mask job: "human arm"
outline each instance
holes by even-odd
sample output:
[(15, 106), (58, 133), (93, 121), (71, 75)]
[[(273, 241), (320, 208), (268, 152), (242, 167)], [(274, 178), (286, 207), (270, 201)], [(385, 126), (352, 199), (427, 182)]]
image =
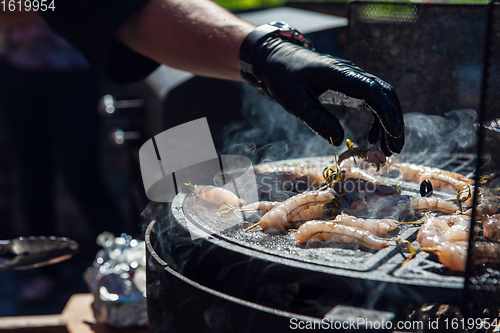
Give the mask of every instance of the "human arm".
[[(65, 6), (64, 11), (74, 12), (76, 3), (84, 11), (78, 16), (65, 16), (57, 13), (53, 26), (76, 44), (87, 56), (91, 64), (96, 64), (118, 82), (125, 83), (142, 78), (161, 63), (205, 76), (243, 81), (238, 65), (240, 47), (255, 26), (242, 20), (208, 0), (69, 0), (59, 6)], [(374, 113), (375, 119), (368, 136), (371, 143), (378, 142), (386, 155), (400, 152), (404, 144), (404, 123), (400, 106), (393, 88), (382, 80), (364, 71), (348, 61), (317, 53), (278, 37), (272, 37), (261, 41), (254, 49), (251, 59), (255, 74), (266, 86), (273, 96), (287, 111), (301, 119), (315, 132), (327, 140), (331, 139), (337, 146), (345, 139), (341, 123), (318, 101), (318, 96), (329, 89), (362, 100)], [(146, 57), (155, 60), (149, 63), (145, 62)], [(97, 12), (93, 6), (101, 8)]]
[[(340, 122), (318, 100), (318, 96), (330, 89), (363, 100), (374, 113), (374, 121), (369, 134), (369, 141), (374, 144), (379, 143), (382, 150), (387, 155), (400, 152), (404, 144), (404, 128), (401, 110), (396, 94), (391, 86), (380, 79), (364, 71), (348, 61), (317, 53), (278, 38), (272, 38), (256, 47), (252, 61), (257, 75), (268, 87), (272, 96), (288, 111), (303, 121), (314, 131), (326, 140), (332, 140), (335, 145), (340, 145), (345, 137)], [(133, 15), (121, 28), (118, 33), (118, 38), (129, 47), (162, 63), (201, 75), (234, 80), (242, 80), (238, 65), (240, 45), (252, 30), (256, 27), (240, 19), (209, 1), (191, 0), (151, 0), (141, 10)]]
[(209, 0), (150, 0), (147, 4), (126, 21), (117, 34), (119, 40), (132, 49), (159, 62), (200, 75), (239, 81), (243, 81), (238, 68), (239, 48), (243, 40), (256, 26), (239, 18)]

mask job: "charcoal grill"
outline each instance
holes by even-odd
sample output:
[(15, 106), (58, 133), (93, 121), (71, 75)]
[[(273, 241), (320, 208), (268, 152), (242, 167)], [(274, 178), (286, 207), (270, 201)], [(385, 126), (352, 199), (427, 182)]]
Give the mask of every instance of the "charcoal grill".
[[(235, 224), (228, 220), (221, 221), (214, 206), (198, 202), (192, 195), (180, 193), (171, 204), (151, 204), (144, 213), (149, 224), (146, 234), (148, 249), (148, 309), (152, 331), (223, 332), (287, 331), (292, 318), (318, 323), (330, 319), (340, 322), (363, 316), (372, 321), (395, 320), (426, 302), (433, 302), (460, 305), (465, 314), (482, 316), (484, 307), (500, 305), (494, 284), (497, 268), (490, 267), (460, 274), (443, 268), (434, 255), (420, 253), (405, 265), (401, 265), (408, 255), (395, 245), (379, 251), (369, 251), (347, 246), (334, 246), (311, 248), (297, 246), (291, 233), (268, 235), (258, 230), (242, 232), (250, 224)], [(492, 101), (498, 100), (500, 90), (497, 73), (491, 69), (498, 64), (498, 38), (500, 10), (498, 5), (468, 5), (412, 4), (352, 2), (349, 11), (349, 43), (345, 51), (345, 57), (386, 80), (396, 87), (406, 113), (415, 112), (442, 116), (451, 110), (472, 109), (479, 111), (478, 124), (486, 123), (499, 115), (498, 108)], [(483, 141), (485, 128), (478, 125), (480, 154), (476, 146), (456, 147), (450, 151), (430, 150), (427, 161), (433, 166), (475, 177), (478, 169), (484, 172), (483, 162), (488, 161), (488, 172), (500, 171), (496, 140)], [(340, 115), (349, 135), (361, 144), (366, 143), (355, 133), (366, 133), (371, 114), (343, 108), (335, 108), (336, 115)], [(299, 158), (275, 163), (326, 165), (328, 158)], [(417, 247), (415, 240), (417, 227), (400, 227), (397, 236), (408, 240)], [(403, 193), (419, 193), (416, 185), (402, 183)], [(400, 178), (386, 178), (386, 183), (397, 184)], [(213, 223), (225, 223), (228, 228), (213, 228)], [(450, 194), (437, 191), (434, 195), (448, 198)], [(406, 156), (413, 162), (411, 152)]]
[[(281, 332), (290, 326), (284, 318), (303, 318), (319, 322), (325, 318), (348, 322), (352, 311), (339, 311), (345, 306), (351, 306), (358, 311), (369, 309), (370, 318), (393, 318), (410, 304), (426, 302), (444, 302), (450, 304), (460, 304), (465, 277), (443, 268), (433, 255), (422, 253), (405, 265), (400, 265), (409, 256), (396, 246), (395, 242), (387, 248), (377, 251), (368, 251), (347, 245), (332, 245), (316, 247), (299, 246), (292, 233), (266, 234), (260, 230), (244, 231), (251, 223), (240, 223), (236, 217), (221, 218), (218, 214), (219, 206), (200, 200), (192, 194), (179, 193), (170, 206), (152, 209), (161, 212), (150, 226), (155, 238), (163, 241), (149, 243), (153, 254), (149, 259), (165, 279), (163, 271), (167, 269), (169, 283), (187, 284), (198, 293), (213, 297), (223, 297), (228, 303), (227, 307), (247, 307), (246, 311), (267, 315), (272, 310), (280, 314), (273, 323), (281, 326)], [(475, 155), (460, 154), (451, 156), (440, 166), (449, 170), (472, 173), (475, 165)], [(306, 158), (278, 162), (271, 165), (324, 165), (329, 158)], [(391, 236), (408, 240), (418, 249), (418, 244), (415, 239), (418, 228), (409, 226), (400, 226), (399, 232)], [(417, 185), (404, 182), (401, 186), (402, 194), (415, 194), (420, 191)], [(182, 319), (181, 312), (188, 310), (181, 305), (174, 314), (162, 307), (173, 321)], [(435, 191), (434, 196), (449, 199), (450, 193)], [(400, 183), (402, 179), (386, 177), (385, 182), (395, 184)], [(206, 326), (206, 318), (200, 316), (197, 325)], [(244, 326), (252, 327), (253, 323), (244, 321)], [(230, 311), (223, 314), (229, 321)]]

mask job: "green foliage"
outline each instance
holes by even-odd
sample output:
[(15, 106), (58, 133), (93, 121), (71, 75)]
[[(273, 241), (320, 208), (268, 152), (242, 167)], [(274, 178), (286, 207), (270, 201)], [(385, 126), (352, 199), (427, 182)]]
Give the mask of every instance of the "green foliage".
[(241, 10), (246, 10), (260, 8), (272, 7), (281, 6), (285, 4), (287, 0), (212, 0), (227, 9), (232, 11)]

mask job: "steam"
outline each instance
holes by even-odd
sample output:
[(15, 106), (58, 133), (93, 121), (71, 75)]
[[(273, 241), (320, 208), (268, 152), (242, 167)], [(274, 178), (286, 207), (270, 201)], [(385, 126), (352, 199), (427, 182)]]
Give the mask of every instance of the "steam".
[(477, 136), (473, 128), (477, 115), (475, 111), (470, 109), (450, 111), (443, 116), (433, 115), (426, 115), (418, 113), (411, 113), (404, 115), (406, 132), (405, 141), (405, 146), (401, 155), (402, 159), (408, 162), (428, 165), (439, 164), (441, 159), (449, 159), (449, 154), (456, 153), (471, 153), (476, 151), (477, 140)]
[[(245, 86), (243, 95), (247, 99), (242, 102), (242, 114), (244, 121), (228, 125), (224, 129), (224, 152), (231, 155), (242, 155), (252, 158), (253, 164), (301, 157), (332, 155), (332, 149), (330, 144), (310, 130), (310, 128), (297, 118), (287, 112), (277, 103), (262, 98), (252, 86)], [(353, 137), (352, 133), (344, 126), (346, 137)]]
[[(221, 152), (226, 155), (239, 155), (249, 157), (253, 164), (302, 157), (332, 155), (332, 148), (328, 143), (311, 131), (308, 127), (295, 117), (289, 114), (276, 103), (262, 99), (252, 87), (246, 87), (244, 96), (248, 96), (248, 100), (244, 101), (242, 113), (245, 121), (228, 125), (224, 130), (224, 141), (226, 145)], [(476, 112), (472, 110), (454, 110), (442, 116), (411, 113), (405, 115), (406, 133), (406, 144), (400, 157), (402, 161), (430, 165), (438, 165), (441, 161), (449, 158), (448, 154), (476, 152), (477, 136), (473, 129), (473, 125), (476, 119)], [(176, 222), (172, 212), (182, 207), (173, 207), (169, 204), (150, 203), (142, 215), (145, 226), (152, 220), (156, 220), (158, 225), (156, 236), (159, 241), (156, 245), (158, 254), (177, 272), (184, 273), (184, 264), (195, 259), (201, 264), (204, 258), (215, 246), (203, 245), (202, 239), (193, 239), (192, 234)], [(292, 283), (279, 289), (272, 285), (270, 290), (262, 290), (267, 294), (273, 294), (278, 303), (287, 305), (293, 301), (299, 291), (298, 287)], [(207, 325), (216, 330), (225, 325), (227, 319), (224, 314), (224, 309), (214, 305), (206, 310), (203, 317)], [(391, 203), (394, 218), (400, 220), (404, 219), (399, 213), (409, 208), (407, 197), (400, 197), (400, 201)], [(165, 289), (171, 287), (160, 281), (152, 281), (147, 292), (159, 298)], [(373, 306), (385, 291), (377, 288), (367, 300), (368, 306)], [(352, 130), (345, 126), (346, 137), (353, 138), (360, 135), (360, 128), (355, 128), (359, 123), (353, 122)], [(166, 309), (164, 315), (168, 324), (171, 320), (171, 314)]]

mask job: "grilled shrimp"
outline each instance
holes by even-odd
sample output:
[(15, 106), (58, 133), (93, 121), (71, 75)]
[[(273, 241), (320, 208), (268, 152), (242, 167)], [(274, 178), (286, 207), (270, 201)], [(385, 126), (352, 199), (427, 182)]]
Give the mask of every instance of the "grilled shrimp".
[(348, 226), (333, 222), (325, 221), (309, 221), (302, 225), (298, 230), (296, 236), (296, 240), (300, 243), (304, 243), (309, 240), (318, 241), (327, 241), (353, 243), (356, 243), (370, 249), (379, 250), (388, 246), (388, 242), (377, 237), (368, 231), (353, 227)]
[(443, 237), (444, 233), (448, 231), (450, 227), (448, 225), (445, 220), (433, 217), (431, 217), (426, 219), (425, 223), (420, 227), (417, 236), (417, 241), (424, 247), (435, 247), (443, 242)]
[(446, 242), (469, 241), (470, 225), (470, 217), (462, 215), (446, 215), (448, 216), (428, 217), (425, 222), (420, 228), (417, 235), (417, 241), (424, 247), (435, 247), (442, 243)]
[[(499, 209), (500, 204), (498, 199), (490, 190), (486, 188), (481, 186), (478, 191), (478, 198), (477, 213), (481, 215), (493, 215), (497, 213)], [(465, 203), (467, 206), (472, 207), (473, 203), (472, 195)], [(470, 216), (473, 213), (471, 208), (464, 213)], [(474, 191), (474, 187), (471, 186), (471, 191)]]
[(233, 206), (240, 206), (244, 204), (244, 201), (230, 191), (226, 189), (209, 185), (194, 185), (194, 195), (202, 199), (216, 204), (221, 205), (229, 204)]
[(368, 219), (358, 218), (345, 214), (340, 214), (335, 218), (334, 222), (344, 225), (359, 228), (370, 232), (375, 235), (380, 235), (385, 234), (397, 228), (398, 225), (397, 222), (391, 219)]
[(450, 269), (456, 271), (465, 272), (466, 266), (467, 251), (468, 247), (468, 242), (462, 241), (460, 242), (443, 242), (435, 247), (429, 248), (421, 248), (420, 250), (433, 253), (437, 255), (439, 260), (441, 264)]
[[(468, 242), (446, 242), (434, 248), (421, 248), (421, 250), (428, 252), (436, 253), (440, 262), (446, 267), (450, 269), (465, 272), (468, 244)], [(476, 241), (477, 242), (473, 242), (473, 246), (470, 252), (472, 264), (477, 265), (488, 263), (500, 263), (500, 243)]]
[(436, 217), (443, 219), (447, 223), (450, 228), (447, 230), (443, 236), (446, 241), (454, 242), (459, 241), (468, 241), (469, 239), (471, 218), (465, 215), (448, 215), (446, 216), (442, 216)]
[(351, 157), (358, 157), (370, 163), (375, 165), (378, 172), (380, 169), (380, 167), (386, 163), (386, 157), (384, 153), (377, 149), (372, 149), (356, 147), (356, 148), (349, 149), (343, 153), (339, 155), (338, 164), (340, 165), (345, 160)]
[(438, 168), (426, 166), (417, 165), (412, 163), (390, 163), (390, 168), (394, 168), (400, 172), (403, 179), (411, 181), (418, 181), (419, 183), (424, 179), (429, 179), (427, 178), (421, 178), (422, 174), (428, 177), (431, 176), (438, 180), (436, 183), (431, 181), (434, 188), (441, 188), (440, 185), (447, 187), (450, 184), (446, 181), (459, 181), (466, 184), (473, 184), (473, 180), (468, 178), (460, 173), (448, 171)]
[(248, 230), (258, 224), (263, 230), (283, 231), (288, 223), (289, 218), (292, 218), (297, 215), (303, 210), (305, 210), (311, 206), (316, 205), (329, 203), (335, 198), (336, 193), (332, 188), (328, 188), (325, 190), (321, 190), (306, 192), (304, 192), (288, 199), (272, 209), (263, 216), (259, 223), (247, 229)]
[(417, 213), (434, 211), (438, 211), (450, 214), (457, 212), (458, 208), (455, 204), (452, 203), (439, 198), (433, 197), (410, 197), (411, 206)]
[(288, 221), (290, 222), (294, 222), (307, 221), (320, 218), (323, 217), (324, 213), (324, 209), (325, 205), (324, 204), (320, 204), (318, 205), (314, 205), (310, 206), (306, 209), (301, 211), (297, 210), (294, 212), (289, 214)]
[(342, 171), (344, 174), (345, 179), (350, 178), (360, 178), (373, 183), (378, 184), (383, 184), (383, 182), (375, 176), (354, 165), (355, 164), (350, 161), (346, 160), (342, 165)]
[(423, 172), (418, 179), (419, 184), (426, 179), (430, 181), (434, 189), (439, 189), (451, 191), (457, 191), (460, 186), (464, 184), (470, 185), (474, 180), (469, 179), (469, 181), (465, 182), (463, 180), (455, 178), (445, 173), (441, 173)]
[(311, 178), (311, 181), (315, 181), (324, 182), (323, 173), (323, 168), (313, 167), (289, 166), (278, 166), (261, 165), (257, 166), (254, 166), (254, 174), (265, 173), (276, 173), (282, 175), (286, 175), (288, 180), (292, 180), (300, 177), (307, 176)]
[(475, 241), (471, 250), (471, 259), (473, 264), (496, 263), (500, 263), (500, 243), (491, 242), (487, 242)]
[(491, 240), (495, 241), (499, 241), (500, 239), (500, 214), (495, 214), (497, 215), (490, 216), (485, 219), (482, 224), (483, 228), (483, 236)]
[(244, 206), (239, 209), (238, 211), (242, 212), (255, 213), (259, 213), (264, 214), (271, 210), (273, 208), (282, 203), (280, 202), (263, 201), (259, 201)]

